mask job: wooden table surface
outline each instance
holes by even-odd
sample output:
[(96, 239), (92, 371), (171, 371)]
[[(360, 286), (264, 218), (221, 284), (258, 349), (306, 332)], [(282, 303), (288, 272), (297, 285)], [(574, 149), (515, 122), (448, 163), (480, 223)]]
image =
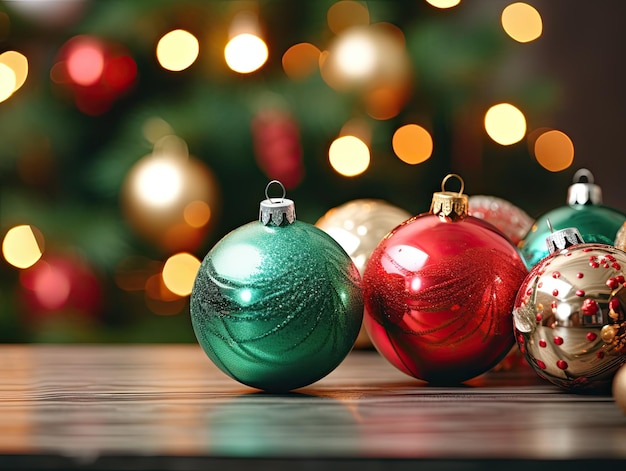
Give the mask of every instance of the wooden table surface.
[(315, 384), (291, 394), (269, 395), (243, 386), (221, 373), (196, 345), (103, 346), (2, 345), (0, 351), (0, 469), (127, 469), (131, 470), (270, 469), (446, 470), (517, 469), (573, 469), (572, 464), (609, 470), (626, 469), (626, 417), (609, 395), (570, 395), (541, 380), (528, 368), (491, 372), (458, 387), (433, 387), (400, 373), (374, 351), (353, 351), (335, 371)]

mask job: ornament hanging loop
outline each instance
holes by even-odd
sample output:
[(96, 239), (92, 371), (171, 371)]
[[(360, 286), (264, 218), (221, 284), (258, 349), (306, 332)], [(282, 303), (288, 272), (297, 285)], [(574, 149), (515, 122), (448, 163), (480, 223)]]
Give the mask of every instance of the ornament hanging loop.
[(265, 193), (266, 199), (272, 203), (276, 203), (270, 197), (268, 193), (271, 185), (274, 184), (278, 184), (282, 190), (282, 195), (279, 200), (278, 202), (282, 202), (285, 198), (286, 194), (286, 190), (283, 184), (278, 180), (271, 180), (267, 185), (265, 189)]
[[(464, 181), (458, 174), (449, 174), (442, 180), (442, 191), (434, 193), (431, 205), (431, 212), (439, 217), (444, 221), (453, 221), (460, 220), (466, 217), (468, 213), (468, 199), (467, 195), (463, 194), (464, 186)], [(445, 191), (445, 185), (448, 180), (453, 177), (459, 180), (461, 186), (458, 192)]]
[[(296, 220), (295, 207), (293, 200), (285, 198), (286, 194), (285, 188), (281, 182), (277, 180), (272, 180), (267, 185), (265, 189), (265, 200), (261, 201), (259, 213), (259, 221), (266, 226), (284, 226), (292, 224)], [(272, 184), (278, 184), (282, 190), (282, 197), (273, 199), (269, 197), (269, 189)]]
[(460, 188), (457, 194), (459, 196), (463, 195), (464, 187), (464, 181), (460, 175), (452, 173), (447, 175), (446, 176), (442, 181), (441, 188), (441, 192), (446, 192), (445, 187), (446, 182), (450, 179), (452, 178), (456, 178), (460, 183)]

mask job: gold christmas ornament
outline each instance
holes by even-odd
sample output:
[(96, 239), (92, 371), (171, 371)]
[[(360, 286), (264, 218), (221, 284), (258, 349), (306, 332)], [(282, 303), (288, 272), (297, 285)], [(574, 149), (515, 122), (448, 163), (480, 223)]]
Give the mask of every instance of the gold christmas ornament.
[[(370, 255), (385, 235), (394, 228), (412, 216), (409, 212), (382, 200), (372, 199), (357, 199), (331, 209), (314, 224), (327, 233), (340, 244), (350, 257), (362, 275)], [(362, 326), (355, 345), (356, 349), (370, 347), (371, 343), (365, 330)]]
[(195, 250), (199, 247), (214, 224), (220, 205), (219, 187), (216, 179), (208, 167), (201, 161), (188, 155), (186, 143), (176, 136), (167, 136), (156, 143), (153, 153), (142, 158), (131, 168), (124, 181), (121, 193), (121, 207), (125, 220), (135, 233), (166, 253)]

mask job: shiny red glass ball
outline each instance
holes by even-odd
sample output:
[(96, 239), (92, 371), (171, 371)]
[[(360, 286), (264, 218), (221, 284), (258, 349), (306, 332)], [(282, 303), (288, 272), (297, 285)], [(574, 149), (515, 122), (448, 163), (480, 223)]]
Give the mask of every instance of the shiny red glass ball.
[(375, 347), (393, 365), (407, 374), (432, 383), (459, 383), (486, 372), (503, 359), (515, 343), (512, 319), (512, 309), (516, 294), (527, 273), (525, 266), (515, 247), (497, 228), (482, 220), (469, 216), (455, 220), (443, 219), (429, 212), (410, 219), (394, 229), (380, 243), (371, 255), (364, 273), (365, 326)]

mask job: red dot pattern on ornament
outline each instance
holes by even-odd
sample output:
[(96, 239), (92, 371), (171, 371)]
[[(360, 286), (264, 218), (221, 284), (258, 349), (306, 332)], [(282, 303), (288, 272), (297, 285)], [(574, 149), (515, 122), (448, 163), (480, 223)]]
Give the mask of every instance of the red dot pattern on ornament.
[(582, 305), (581, 310), (585, 316), (592, 316), (597, 314), (599, 310), (599, 306), (598, 305), (593, 299), (588, 298), (586, 299), (585, 299)]
[(586, 339), (590, 342), (594, 341), (597, 337), (597, 336), (598, 335), (593, 332), (588, 332), (586, 335)]
[(552, 295), (554, 296), (558, 296), (559, 292), (557, 289), (555, 289), (552, 291)]
[(554, 310), (556, 310), (557, 306), (557, 302), (556, 301), (552, 301), (551, 305), (551, 309)]
[(581, 297), (585, 296), (585, 291), (581, 289), (579, 289), (575, 292), (576, 296)]
[(543, 286), (543, 282), (539, 282), (537, 286), (538, 289), (541, 289)]
[(618, 299), (616, 298), (611, 298), (609, 302), (609, 309), (616, 313), (620, 312), (620, 304)]
[(537, 322), (541, 322), (543, 319), (543, 315), (541, 313), (537, 313), (536, 316), (536, 320)]
[(546, 348), (547, 344), (548, 343), (544, 340), (546, 339), (540, 339), (538, 343), (540, 348)]
[(538, 359), (534, 359), (535, 362), (537, 366), (541, 369), (546, 369), (546, 365), (543, 361)]
[(556, 365), (559, 369), (564, 370), (568, 368), (568, 365), (566, 361), (562, 360), (558, 360), (556, 363)]
[(623, 275), (618, 275), (618, 276), (610, 278), (606, 281), (606, 284), (611, 290), (616, 289), (621, 285), (619, 284), (624, 284), (625, 279)]
[(559, 346), (563, 344), (564, 342), (563, 338), (559, 336), (555, 336), (553, 339), (554, 343)]
[(556, 279), (558, 279), (561, 275), (561, 273), (557, 271), (555, 271), (554, 273), (553, 271), (552, 277)]
[(584, 276), (585, 275), (581, 272), (578, 272), (576, 275), (576, 276), (578, 279), (582, 279)]

